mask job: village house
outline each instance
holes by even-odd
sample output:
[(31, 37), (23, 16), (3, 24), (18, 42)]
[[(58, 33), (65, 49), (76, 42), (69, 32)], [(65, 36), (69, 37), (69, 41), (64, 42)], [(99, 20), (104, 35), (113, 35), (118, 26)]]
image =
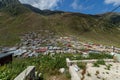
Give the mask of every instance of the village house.
[(35, 49), (36, 54), (37, 53), (43, 53), (47, 51), (49, 49), (46, 47), (41, 47), (37, 49)]
[(12, 62), (12, 57), (13, 53), (0, 53), (0, 65), (4, 65), (4, 64)]
[(19, 57), (23, 55), (23, 54), (27, 52), (27, 50), (22, 49), (18, 49), (12, 52), (15, 54), (12, 56), (19, 56)]

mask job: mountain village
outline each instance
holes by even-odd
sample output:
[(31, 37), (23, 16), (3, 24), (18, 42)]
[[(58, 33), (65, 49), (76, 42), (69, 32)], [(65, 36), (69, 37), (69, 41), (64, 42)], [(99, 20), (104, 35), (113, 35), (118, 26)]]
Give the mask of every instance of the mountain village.
[[(46, 33), (44, 34), (48, 34), (47, 36), (43, 36), (34, 32), (32, 32), (25, 34), (24, 35), (19, 38), (21, 38), (21, 42), (16, 46), (12, 47), (8, 48), (10, 47), (1, 48), (1, 53), (3, 52), (14, 53), (13, 56), (18, 57), (29, 57), (36, 56), (36, 58), (39, 54), (43, 54), (46, 55), (50, 53), (52, 54), (61, 53), (72, 53), (77, 54), (75, 53), (80, 53), (84, 55), (88, 55), (89, 53), (93, 53), (108, 52), (112, 54), (111, 52), (115, 52), (118, 53), (120, 52), (120, 48), (119, 48), (112, 46), (105, 46), (100, 44), (96, 44), (89, 42), (88, 43), (80, 42), (80, 40), (75, 37), (71, 35), (72, 36), (57, 36), (53, 37), (53, 34), (55, 33), (51, 33), (47, 30), (45, 30)], [(42, 29), (41, 31), (43, 31)]]
[[(10, 47), (1, 48), (0, 61), (1, 59), (0, 64), (2, 65), (7, 63), (13, 60), (12, 58), (14, 57), (19, 58), (26, 58), (35, 57), (37, 58), (40, 54), (45, 55), (50, 55), (52, 57), (57, 54), (70, 54), (77, 55), (75, 54), (81, 55), (85, 58), (87, 59), (91, 53), (98, 54), (98, 55), (103, 53), (108, 54), (112, 56), (115, 56), (115, 60), (120, 61), (120, 55), (117, 53), (120, 53), (120, 48), (106, 46), (98, 44), (90, 43), (91, 42), (87, 43), (81, 42), (79, 39), (71, 35), (69, 36), (54, 36), (53, 37), (54, 33), (50, 33), (49, 30), (41, 30), (41, 32), (43, 31), (46, 33), (44, 34), (49, 34), (44, 36), (39, 33), (32, 32), (28, 33), (25, 34), (20, 37), (21, 41), (19, 44), (15, 44), (17, 45), (13, 47), (8, 48)], [(85, 80), (91, 80), (96, 79), (94, 80), (99, 80), (99, 78), (103, 80), (110, 80), (108, 76), (108, 78), (105, 77), (105, 78), (101, 75), (103, 78), (100, 77), (100, 76), (97, 78), (93, 77), (91, 79), (83, 76), (87, 75), (88, 73), (92, 75), (95, 74), (89, 70), (91, 69), (94, 69), (94, 72), (96, 69), (94, 68), (92, 68), (92, 63), (98, 61), (96, 60), (90, 60), (86, 61), (85, 62), (89, 64), (87, 64), (88, 68), (88, 72), (86, 73), (82, 76), (83, 74), (79, 74), (82, 73), (82, 68), (80, 71), (79, 69), (81, 68), (76, 65), (76, 62), (83, 62), (85, 61), (80, 60), (74, 62), (74, 59), (73, 61), (68, 58), (66, 58), (66, 62), (68, 67), (69, 67), (69, 71), (71, 75), (71, 80), (83, 80), (82, 78), (84, 77), (84, 79)], [(107, 60), (103, 60), (109, 64), (114, 64), (114, 66), (120, 64), (118, 63), (113, 63), (114, 61), (114, 59), (105, 59)], [(28, 71), (30, 70), (34, 71), (32, 70), (36, 67), (28, 67)], [(63, 73), (64, 72), (64, 68), (62, 68), (59, 70)], [(98, 70), (96, 73), (97, 77), (99, 75)], [(17, 77), (15, 80), (19, 80)], [(23, 75), (23, 74), (25, 71), (21, 74)], [(115, 80), (119, 80), (117, 79), (115, 78)], [(99, 70), (101, 70), (102, 69), (97, 69)], [(103, 73), (105, 73), (104, 70)], [(104, 67), (99, 67), (102, 68)], [(24, 79), (19, 79), (22, 80)], [(112, 78), (111, 80), (113, 80)]]

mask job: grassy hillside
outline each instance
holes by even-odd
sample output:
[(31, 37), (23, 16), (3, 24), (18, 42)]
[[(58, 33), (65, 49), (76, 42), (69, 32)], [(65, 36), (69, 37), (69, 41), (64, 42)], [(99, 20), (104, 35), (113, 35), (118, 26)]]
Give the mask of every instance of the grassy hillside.
[[(13, 45), (18, 42), (19, 42), (19, 36), (27, 32), (41, 30), (47, 30), (54, 31), (56, 34), (61, 35), (75, 35), (79, 37), (80, 37), (81, 40), (93, 41), (102, 43), (115, 45), (119, 46), (120, 45), (119, 40), (120, 38), (119, 31), (115, 28), (103, 31), (100, 27), (95, 27), (92, 25), (96, 23), (96, 21), (94, 19), (88, 16), (89, 17), (76, 16), (65, 13), (61, 15), (55, 14), (57, 15), (46, 16), (42, 16), (42, 15), (31, 12), (29, 13), (27, 13), (16, 16), (12, 16), (5, 13), (0, 13), (1, 14), (0, 19), (0, 44), (3, 45)], [(44, 34), (43, 32), (42, 34)]]
[[(106, 19), (100, 20), (101, 16), (97, 15), (89, 15), (77, 13), (73, 13), (61, 12), (59, 13), (55, 12), (55, 14), (47, 15), (39, 14), (34, 12), (20, 4), (15, 6), (13, 7), (15, 8), (11, 7), (12, 8), (6, 7), (2, 8), (0, 12), (0, 45), (5, 46), (9, 46), (14, 45), (20, 41), (20, 40), (19, 36), (27, 32), (33, 31), (44, 30), (48, 30), (57, 34), (55, 35), (63, 35), (65, 36), (70, 35), (74, 35), (80, 38), (80, 40), (84, 41), (88, 41), (110, 45), (120, 46), (120, 41), (119, 43), (120, 35), (119, 25), (115, 23), (116, 24), (111, 23), (110, 20)], [(119, 23), (120, 22), (117, 18), (117, 23)], [(40, 33), (43, 34), (45, 33)], [(47, 35), (46, 33), (45, 35)], [(113, 21), (113, 18), (112, 19)]]

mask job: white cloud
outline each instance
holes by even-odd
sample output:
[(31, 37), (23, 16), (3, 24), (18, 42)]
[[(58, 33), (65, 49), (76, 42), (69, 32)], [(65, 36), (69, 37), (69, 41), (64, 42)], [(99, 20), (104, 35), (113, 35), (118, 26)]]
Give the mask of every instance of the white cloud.
[(21, 3), (30, 4), (33, 6), (38, 8), (42, 10), (46, 9), (50, 9), (57, 8), (58, 7), (58, 3), (61, 3), (62, 0), (19, 0)]
[(120, 0), (105, 0), (105, 3), (108, 4), (113, 4), (114, 6), (119, 5), (120, 5)]
[(71, 5), (72, 8), (75, 9), (80, 9), (81, 10), (82, 9), (82, 5), (79, 5), (77, 0), (74, 0), (74, 1)]
[[(95, 6), (94, 5), (90, 6), (85, 6), (82, 4), (80, 4), (78, 0), (74, 0), (72, 4), (71, 5), (72, 8), (76, 10), (86, 10), (91, 9)], [(85, 5), (87, 2), (87, 0), (85, 0)]]

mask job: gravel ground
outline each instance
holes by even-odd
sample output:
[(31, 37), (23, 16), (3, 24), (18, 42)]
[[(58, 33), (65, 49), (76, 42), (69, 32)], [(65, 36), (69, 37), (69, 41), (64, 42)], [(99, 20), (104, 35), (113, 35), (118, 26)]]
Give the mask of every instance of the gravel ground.
[[(106, 63), (106, 65), (103, 65), (99, 66), (101, 67), (93, 67), (93, 64), (92, 63), (88, 63), (87, 66), (87, 68), (84, 80), (120, 80), (120, 63), (116, 63), (110, 62), (112, 63)], [(109, 71), (106, 66), (107, 65), (113, 65), (109, 68), (111, 69)]]

